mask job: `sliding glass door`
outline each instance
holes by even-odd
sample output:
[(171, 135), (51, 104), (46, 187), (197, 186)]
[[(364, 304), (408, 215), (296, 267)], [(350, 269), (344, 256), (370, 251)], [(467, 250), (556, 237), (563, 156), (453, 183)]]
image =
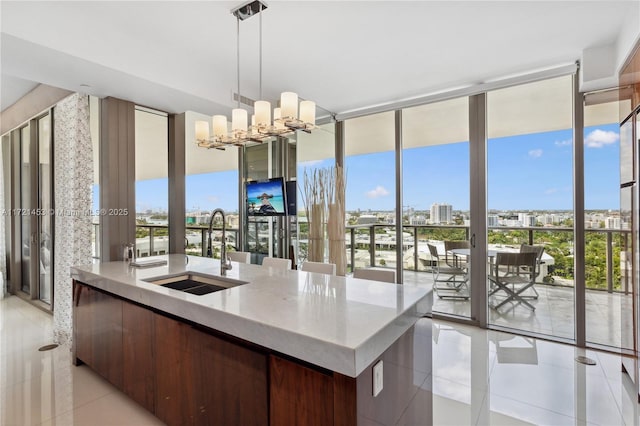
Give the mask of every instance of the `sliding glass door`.
[[(434, 293), (433, 312), (469, 318), (471, 314), (469, 236), (470, 214), (470, 187), (469, 110), (468, 96), (410, 108), (402, 110), (403, 162), (403, 226), (405, 248), (403, 254), (404, 283), (408, 285), (433, 285)], [(445, 273), (452, 268), (455, 274)]]
[(488, 270), (502, 276), (504, 271), (494, 269), (493, 263), (505, 253), (518, 253), (532, 248), (542, 250), (538, 257), (531, 282), (501, 285), (519, 281), (513, 275), (524, 275), (521, 269), (507, 272), (512, 278), (490, 280), (487, 284), (489, 298), (488, 321), (490, 325), (506, 327), (573, 340), (575, 327), (574, 265), (573, 156), (573, 111), (573, 77), (568, 75), (536, 82), (487, 92), (487, 178)]
[[(31, 120), (23, 127), (13, 132), (14, 165), (17, 165), (13, 183), (16, 195), (12, 200), (11, 206), (4, 206), (12, 212), (16, 242), (14, 256), (19, 267), (12, 275), (12, 291), (24, 298), (41, 302), (45, 308), (51, 309), (53, 302), (53, 243), (54, 239), (53, 190), (53, 170), (52, 166), (53, 150), (52, 113), (48, 112)], [(4, 200), (9, 200), (8, 195)]]

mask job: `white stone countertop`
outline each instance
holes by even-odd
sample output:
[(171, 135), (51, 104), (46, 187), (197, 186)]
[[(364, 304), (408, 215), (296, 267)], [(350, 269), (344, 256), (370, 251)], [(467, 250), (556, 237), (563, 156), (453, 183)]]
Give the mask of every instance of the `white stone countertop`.
[(189, 272), (219, 276), (220, 260), (173, 254), (153, 258), (169, 260), (166, 266), (136, 268), (122, 261), (72, 267), (71, 274), (73, 279), (140, 304), (168, 313), (350, 377), (356, 377), (427, 311), (430, 290), (424, 288), (289, 270), (285, 271), (249, 264), (232, 263), (233, 268), (222, 278), (244, 281), (249, 283), (201, 296), (194, 295), (143, 281), (152, 278)]

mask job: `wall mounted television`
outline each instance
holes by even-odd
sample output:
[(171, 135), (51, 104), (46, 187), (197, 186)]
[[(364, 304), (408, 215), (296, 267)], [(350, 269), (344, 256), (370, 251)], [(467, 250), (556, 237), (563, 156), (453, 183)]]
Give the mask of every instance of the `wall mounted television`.
[(246, 182), (247, 206), (247, 216), (285, 216), (287, 209), (284, 179), (280, 177), (264, 180), (252, 181)]
[(293, 180), (294, 181), (286, 181), (285, 184), (286, 199), (287, 209), (287, 216), (297, 216), (297, 181)]

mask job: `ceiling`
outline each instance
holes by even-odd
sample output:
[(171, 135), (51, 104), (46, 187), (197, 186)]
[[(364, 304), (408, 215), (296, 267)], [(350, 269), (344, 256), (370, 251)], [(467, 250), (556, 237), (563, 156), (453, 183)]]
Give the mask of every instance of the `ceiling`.
[[(281, 91), (291, 90), (334, 113), (343, 113), (426, 94), (479, 84), (512, 75), (573, 63), (583, 57), (585, 51), (608, 51), (616, 66), (610, 66), (616, 73), (640, 33), (640, 1), (371, 1), (269, 1), (269, 8), (263, 12), (263, 96), (274, 100)], [(0, 104), (2, 111), (39, 83), (100, 96), (114, 96), (168, 112), (194, 111), (206, 114), (225, 113), (233, 106), (232, 93), (236, 88), (236, 21), (229, 11), (241, 2), (215, 1), (5, 1), (0, 1), (1, 51)], [(241, 45), (241, 94), (258, 99), (258, 55), (259, 19), (254, 17), (240, 23)]]

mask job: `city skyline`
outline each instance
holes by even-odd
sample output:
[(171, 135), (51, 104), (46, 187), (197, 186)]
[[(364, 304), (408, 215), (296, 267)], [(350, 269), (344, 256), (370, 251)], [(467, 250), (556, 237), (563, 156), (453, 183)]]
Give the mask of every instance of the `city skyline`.
[[(572, 129), (490, 139), (487, 145), (487, 202), (489, 210), (572, 210), (573, 167), (572, 154)], [(451, 144), (405, 149), (403, 153), (403, 205), (418, 210), (428, 210), (433, 203), (449, 203), (456, 210), (469, 210), (469, 142)], [(612, 124), (585, 128), (585, 209), (593, 210), (619, 209), (619, 124)], [(363, 210), (388, 211), (395, 209), (395, 151), (345, 157), (347, 211)], [(238, 171), (230, 171), (186, 176), (186, 210), (211, 210), (218, 207), (231, 211), (238, 210)], [(167, 178), (142, 181), (136, 181), (136, 209), (140, 211), (166, 208), (168, 196)], [(328, 167), (334, 164), (333, 158), (299, 164), (298, 175), (301, 180), (305, 170)]]

